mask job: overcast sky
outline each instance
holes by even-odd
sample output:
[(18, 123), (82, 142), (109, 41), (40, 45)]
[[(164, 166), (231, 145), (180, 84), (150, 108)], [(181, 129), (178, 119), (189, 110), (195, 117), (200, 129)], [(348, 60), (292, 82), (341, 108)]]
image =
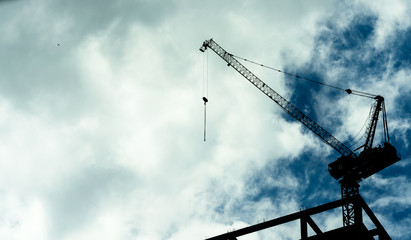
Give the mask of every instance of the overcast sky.
[[(0, 7), (0, 239), (80, 240), (85, 239), (127, 239), (160, 240), (203, 239), (339, 199), (341, 186), (328, 174), (327, 166), (340, 155), (299, 124), (283, 113), (281, 109), (211, 51), (202, 54), (199, 49), (204, 40), (212, 38), (229, 52), (295, 74), (337, 86), (383, 95), (386, 101), (391, 140), (403, 157), (401, 161), (362, 182), (360, 192), (393, 239), (411, 239), (411, 202), (409, 142), (411, 138), (410, 78), (411, 74), (411, 3), (405, 0), (311, 1), (220, 1), (76, 0), (66, 1), (44, 0), (2, 0)], [(341, 91), (306, 82), (244, 63), (263, 80), (340, 140), (350, 145), (357, 135), (363, 143), (364, 126), (373, 100), (349, 95)], [(299, 239), (299, 223), (295, 222), (241, 239)], [(315, 218), (321, 229), (327, 230), (342, 226), (341, 211), (337, 210)], [(203, 141), (203, 96), (208, 97), (207, 112), (207, 141)], [(375, 142), (381, 143), (381, 131), (379, 127)]]

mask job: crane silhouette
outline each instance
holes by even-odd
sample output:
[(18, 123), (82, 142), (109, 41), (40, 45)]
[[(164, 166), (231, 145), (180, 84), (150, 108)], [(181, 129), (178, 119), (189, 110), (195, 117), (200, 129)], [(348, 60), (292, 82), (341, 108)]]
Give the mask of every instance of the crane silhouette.
[[(226, 62), (228, 66), (232, 67), (251, 83), (272, 100), (276, 103), (287, 113), (300, 122), (309, 129), (323, 141), (341, 154), (341, 157), (328, 165), (328, 169), (331, 176), (340, 182), (342, 199), (350, 198), (359, 195), (359, 182), (393, 164), (401, 159), (394, 146), (390, 143), (388, 129), (384, 100), (382, 96), (349, 89), (345, 89), (346, 93), (374, 99), (375, 101), (371, 108), (371, 119), (366, 130), (366, 141), (362, 146), (353, 151), (288, 101), (275, 91), (238, 61), (234, 55), (229, 53), (216, 43), (212, 38), (203, 42), (200, 51), (204, 52), (208, 49), (212, 50)], [(344, 226), (354, 225), (361, 217), (361, 212), (352, 204), (345, 204), (342, 209), (343, 213), (343, 222)], [(384, 141), (383, 146), (373, 147), (373, 143), (380, 112), (382, 112), (384, 133)], [(355, 151), (363, 148), (363, 151), (357, 155)]]

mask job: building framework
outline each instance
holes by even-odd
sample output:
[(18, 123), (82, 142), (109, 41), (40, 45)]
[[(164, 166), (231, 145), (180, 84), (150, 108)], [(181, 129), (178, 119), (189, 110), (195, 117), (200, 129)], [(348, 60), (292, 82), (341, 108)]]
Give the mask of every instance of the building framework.
[[(277, 226), (294, 221), (299, 221), (300, 223), (301, 240), (326, 240), (330, 239), (337, 240), (375, 240), (375, 237), (380, 240), (391, 240), (391, 239), (387, 232), (361, 196), (358, 193), (357, 195), (335, 201), (287, 215), (254, 225), (230, 232), (206, 239), (207, 240), (239, 240), (236, 238), (246, 235)], [(347, 205), (352, 205), (357, 212), (356, 215), (356, 220), (353, 224), (344, 226), (343, 227), (324, 232), (320, 229), (311, 216), (340, 207), (346, 206)], [(363, 212), (367, 215), (376, 228), (369, 229), (366, 227), (363, 221)], [(308, 226), (312, 229), (315, 234), (311, 236), (308, 235)]]

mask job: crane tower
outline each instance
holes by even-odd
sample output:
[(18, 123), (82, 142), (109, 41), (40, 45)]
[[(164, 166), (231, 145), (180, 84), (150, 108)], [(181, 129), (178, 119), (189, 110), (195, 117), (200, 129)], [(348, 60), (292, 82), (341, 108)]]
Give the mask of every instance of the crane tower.
[[(226, 62), (228, 66), (232, 67), (257, 88), (283, 109), (287, 113), (297, 120), (309, 129), (323, 141), (341, 154), (341, 157), (328, 165), (328, 169), (331, 176), (340, 182), (341, 186), (341, 200), (328, 204), (317, 207), (303, 213), (296, 214), (282, 217), (285, 219), (274, 219), (264, 224), (259, 224), (240, 230), (235, 234), (230, 233), (221, 235), (210, 239), (217, 240), (221, 240), (225, 239), (232, 240), (239, 236), (260, 230), (293, 220), (300, 219), (301, 223), (301, 233), (302, 239), (307, 239), (307, 224), (309, 224), (319, 237), (314, 239), (322, 239), (326, 236), (330, 239), (341, 239), (337, 236), (350, 237), (357, 236), (361, 237), (352, 239), (375, 239), (373, 238), (366, 238), (377, 235), (382, 239), (390, 239), (388, 235), (359, 194), (359, 182), (389, 166), (401, 159), (394, 146), (390, 144), (384, 100), (383, 96), (369, 94), (348, 89), (344, 90), (349, 94), (353, 94), (374, 99), (375, 101), (371, 109), (371, 119), (366, 130), (366, 140), (364, 144), (355, 150), (363, 149), (363, 151), (358, 155), (288, 101), (255, 75), (237, 60), (234, 55), (229, 53), (225, 50), (212, 39), (203, 42), (200, 51), (204, 52), (208, 49), (212, 50)], [(324, 235), (309, 216), (315, 213), (336, 207), (342, 207), (343, 221), (343, 227), (340, 231), (346, 234), (340, 235), (338, 231), (327, 233), (329, 235)], [(372, 147), (380, 112), (382, 112), (384, 133), (384, 141), (383, 146)], [(365, 227), (362, 222), (362, 211), (363, 209), (378, 228), (373, 231), (364, 231)], [(362, 231), (363, 235), (355, 234)]]

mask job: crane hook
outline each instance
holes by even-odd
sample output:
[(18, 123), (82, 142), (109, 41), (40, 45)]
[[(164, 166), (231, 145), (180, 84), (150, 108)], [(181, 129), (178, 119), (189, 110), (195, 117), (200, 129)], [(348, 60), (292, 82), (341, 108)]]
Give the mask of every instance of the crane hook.
[(209, 100), (205, 97), (202, 98), (204, 102), (204, 141), (206, 141), (206, 104), (208, 101)]

